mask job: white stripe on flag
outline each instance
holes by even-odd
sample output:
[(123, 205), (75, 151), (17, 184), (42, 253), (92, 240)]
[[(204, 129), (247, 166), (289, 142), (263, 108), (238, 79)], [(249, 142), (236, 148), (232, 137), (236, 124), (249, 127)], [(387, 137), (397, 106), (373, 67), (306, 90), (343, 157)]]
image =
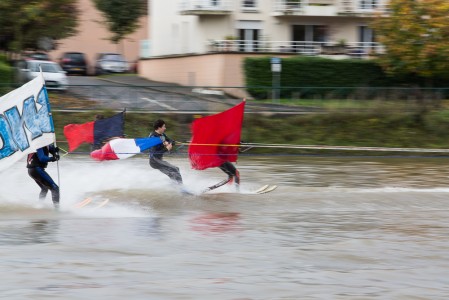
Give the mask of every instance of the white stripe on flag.
[(116, 156), (120, 159), (125, 159), (137, 154), (140, 153), (140, 149), (136, 144), (134, 139), (124, 139), (118, 138), (120, 139), (114, 139), (109, 142), (112, 150), (115, 152)]

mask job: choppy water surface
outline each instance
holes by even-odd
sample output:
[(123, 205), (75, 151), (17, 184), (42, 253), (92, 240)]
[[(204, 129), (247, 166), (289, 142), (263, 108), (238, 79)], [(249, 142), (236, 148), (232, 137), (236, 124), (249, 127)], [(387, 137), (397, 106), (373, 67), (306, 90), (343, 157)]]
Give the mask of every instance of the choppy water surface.
[[(52, 212), (49, 196), (45, 205), (37, 204), (38, 187), (28, 177), (23, 162), (1, 174), (0, 201), (0, 271), (3, 275), (0, 284), (0, 298), (13, 299), (446, 299), (449, 294), (449, 181), (448, 158), (399, 158), (241, 157), (238, 166), (242, 176), (241, 194), (232, 193), (233, 187), (222, 188), (211, 194), (199, 196), (183, 196), (157, 171), (151, 169), (144, 158), (94, 164), (87, 157), (61, 159), (59, 170), (62, 195), (62, 213)], [(225, 178), (219, 169), (192, 171), (185, 159), (170, 160), (181, 167), (184, 180), (194, 192)], [(111, 199), (106, 206), (97, 209), (93, 202), (82, 209), (75, 208), (76, 203), (88, 197), (98, 201)], [(263, 184), (277, 184), (280, 188), (266, 195), (249, 194)], [(49, 172), (57, 179), (56, 167), (51, 165)]]

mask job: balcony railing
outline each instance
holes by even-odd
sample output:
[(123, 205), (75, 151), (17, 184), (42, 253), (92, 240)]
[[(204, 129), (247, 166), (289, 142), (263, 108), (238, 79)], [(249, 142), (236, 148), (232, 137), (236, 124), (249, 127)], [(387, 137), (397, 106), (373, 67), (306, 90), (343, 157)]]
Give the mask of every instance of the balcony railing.
[(388, 14), (389, 9), (388, 0), (380, 0), (376, 3), (372, 2), (370, 3), (359, 0), (339, 0), (338, 8), (338, 12), (340, 15), (345, 14), (362, 15), (371, 16), (374, 14), (379, 13), (384, 14)]
[[(388, 0), (380, 0), (376, 2), (371, 2), (359, 0), (274, 0), (273, 5), (273, 16), (279, 16), (325, 16), (351, 15), (354, 16), (371, 16), (375, 13), (388, 13)], [(244, 10), (249, 9), (242, 0), (182, 0), (179, 8), (180, 14), (187, 15), (225, 15), (237, 12), (240, 6), (237, 3), (241, 4)]]
[(274, 12), (289, 15), (296, 15), (304, 13), (304, 9), (308, 3), (308, 1), (307, 0), (303, 1), (287, 0), (276, 0), (274, 3)]
[(352, 57), (365, 57), (382, 54), (384, 53), (384, 48), (381, 44), (373, 42), (349, 42), (344, 45), (340, 45), (335, 43), (325, 42), (299, 41), (259, 41), (237, 40), (214, 40), (209, 43), (211, 53), (212, 52), (251, 52), (274, 53), (280, 53), (306, 55), (312, 56), (325, 55), (346, 55)]
[(275, 0), (273, 5), (274, 16), (293, 16), (297, 15), (301, 16), (305, 15), (318, 16), (334, 16), (348, 14), (356, 16), (370, 16), (375, 13), (388, 13), (388, 7), (387, 0), (381, 0), (376, 3), (366, 3), (360, 0)]
[(180, 13), (186, 15), (193, 15), (214, 14), (228, 14), (232, 12), (232, 4), (233, 0), (183, 0), (180, 5)]

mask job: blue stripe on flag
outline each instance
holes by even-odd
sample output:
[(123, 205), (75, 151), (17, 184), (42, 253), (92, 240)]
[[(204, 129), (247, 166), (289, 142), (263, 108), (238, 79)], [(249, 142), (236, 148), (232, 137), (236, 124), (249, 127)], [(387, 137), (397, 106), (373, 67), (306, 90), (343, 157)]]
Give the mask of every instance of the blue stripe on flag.
[(136, 138), (135, 141), (136, 145), (139, 147), (141, 152), (142, 152), (154, 146), (158, 145), (162, 143), (162, 140), (158, 137), (150, 137), (146, 138)]

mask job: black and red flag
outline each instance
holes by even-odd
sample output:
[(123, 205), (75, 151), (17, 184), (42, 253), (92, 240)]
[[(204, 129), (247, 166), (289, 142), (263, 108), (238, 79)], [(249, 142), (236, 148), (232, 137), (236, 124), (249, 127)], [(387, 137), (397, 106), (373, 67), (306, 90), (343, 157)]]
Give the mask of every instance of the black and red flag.
[(100, 119), (82, 124), (69, 124), (64, 127), (64, 134), (68, 142), (70, 153), (80, 146), (83, 142), (93, 144), (94, 148), (100, 148), (105, 142), (114, 137), (124, 137), (124, 129), (125, 111), (108, 118)]

